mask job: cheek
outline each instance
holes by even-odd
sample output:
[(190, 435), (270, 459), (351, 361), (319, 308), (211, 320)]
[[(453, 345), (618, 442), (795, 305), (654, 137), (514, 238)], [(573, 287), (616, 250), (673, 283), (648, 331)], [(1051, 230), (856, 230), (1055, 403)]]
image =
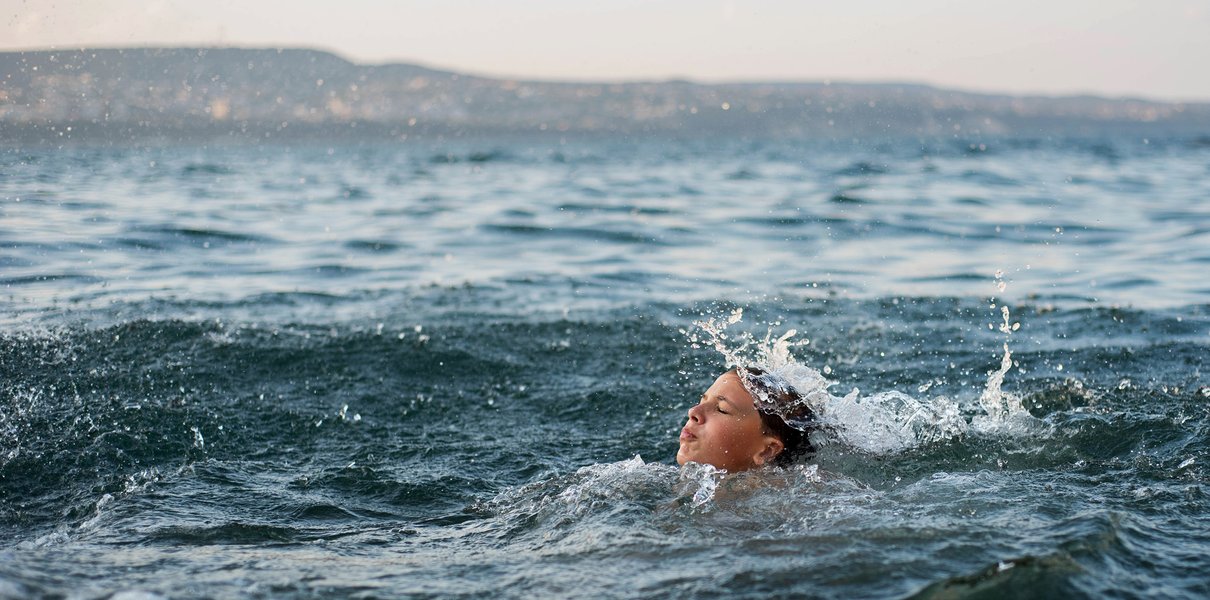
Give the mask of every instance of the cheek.
[(738, 446), (746, 438), (743, 423), (728, 419), (729, 420), (718, 422), (713, 432), (716, 446), (721, 450), (730, 450)]
[(730, 450), (737, 451), (742, 450), (746, 451), (753, 441), (761, 437), (761, 429), (759, 425), (750, 422), (733, 420), (723, 425), (717, 433), (720, 441)]
[(716, 425), (715, 434), (720, 441), (730, 442), (735, 440), (739, 435), (739, 428), (736, 426), (737, 424), (728, 420), (729, 421), (721, 421)]

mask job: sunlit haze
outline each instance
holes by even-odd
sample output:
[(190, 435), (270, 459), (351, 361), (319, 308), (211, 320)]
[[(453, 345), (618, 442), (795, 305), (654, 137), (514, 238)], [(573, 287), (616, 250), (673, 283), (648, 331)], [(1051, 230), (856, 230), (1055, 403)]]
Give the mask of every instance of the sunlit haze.
[(244, 2), (229, 0), (186, 1), (106, 0), (83, 2), (1, 0), (0, 49), (78, 48), (84, 46), (302, 46), (330, 50), (356, 62), (409, 62), (484, 75), (546, 79), (609, 80), (686, 78), (703, 81), (777, 80), (912, 81), (968, 90), (1025, 94), (1090, 94), (1176, 100), (1210, 100), (1210, 79), (1204, 76), (1204, 60), (1210, 53), (1210, 3), (1188, 0), (1143, 3), (1127, 0), (1103, 0), (992, 2), (855, 0), (848, 3), (675, 0), (657, 3), (623, 0), (596, 2), (543, 0), (503, 3), (481, 0), (346, 1), (338, 3), (311, 0)]

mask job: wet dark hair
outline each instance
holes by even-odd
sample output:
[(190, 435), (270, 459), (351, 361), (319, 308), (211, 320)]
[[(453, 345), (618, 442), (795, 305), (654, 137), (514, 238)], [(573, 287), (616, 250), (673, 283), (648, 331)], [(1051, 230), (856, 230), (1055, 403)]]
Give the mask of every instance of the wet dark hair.
[[(787, 384), (772, 385), (765, 370), (755, 367), (743, 367), (735, 370), (740, 376), (741, 382), (754, 398), (757, 411), (765, 428), (781, 440), (785, 449), (772, 460), (772, 465), (784, 467), (815, 455), (816, 449), (808, 437), (816, 428), (816, 417), (797, 390)], [(758, 395), (792, 411), (784, 417), (759, 400)], [(787, 424), (786, 416), (801, 426), (805, 425), (802, 429)]]

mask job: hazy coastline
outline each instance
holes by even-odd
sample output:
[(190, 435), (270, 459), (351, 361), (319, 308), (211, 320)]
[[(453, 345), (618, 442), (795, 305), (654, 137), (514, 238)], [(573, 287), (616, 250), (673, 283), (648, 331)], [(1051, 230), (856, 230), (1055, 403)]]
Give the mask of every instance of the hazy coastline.
[(0, 52), (0, 144), (17, 146), (74, 143), (252, 142), (302, 139), (395, 140), (492, 136), (726, 136), (834, 140), (876, 137), (954, 137), (973, 140), (1001, 137), (1094, 136), (1110, 134), (1203, 138), (1210, 134), (1210, 103), (1188, 103), (1088, 96), (1043, 97), (972, 93), (908, 83), (794, 82), (701, 83), (689, 81), (578, 82), (495, 79), (405, 64), (358, 65), (331, 53), (305, 49), (200, 48), (109, 48)]

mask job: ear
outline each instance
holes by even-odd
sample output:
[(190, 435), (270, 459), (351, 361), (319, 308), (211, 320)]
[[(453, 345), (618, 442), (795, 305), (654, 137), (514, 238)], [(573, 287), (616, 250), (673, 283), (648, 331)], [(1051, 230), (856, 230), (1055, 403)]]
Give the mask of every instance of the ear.
[(784, 445), (782, 441), (776, 437), (767, 434), (764, 439), (765, 443), (757, 454), (753, 458), (755, 464), (759, 466), (769, 463), (779, 455), (784, 449)]

